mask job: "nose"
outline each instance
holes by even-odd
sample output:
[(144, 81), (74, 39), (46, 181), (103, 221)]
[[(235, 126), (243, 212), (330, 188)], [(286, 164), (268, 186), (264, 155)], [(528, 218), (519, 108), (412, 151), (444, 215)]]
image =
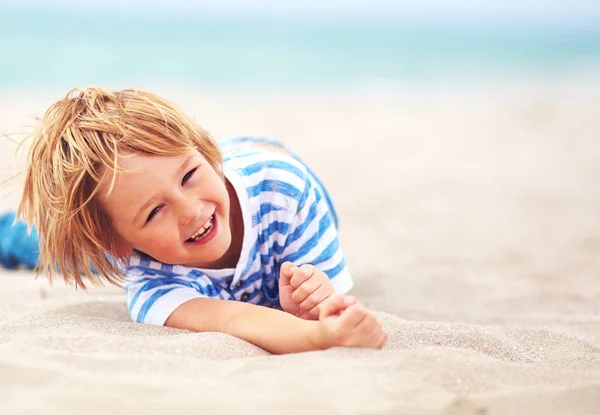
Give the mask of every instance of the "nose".
[(182, 197), (178, 201), (176, 205), (176, 212), (178, 216), (178, 221), (180, 225), (187, 225), (193, 222), (199, 218), (202, 207), (202, 201), (198, 199), (191, 199)]

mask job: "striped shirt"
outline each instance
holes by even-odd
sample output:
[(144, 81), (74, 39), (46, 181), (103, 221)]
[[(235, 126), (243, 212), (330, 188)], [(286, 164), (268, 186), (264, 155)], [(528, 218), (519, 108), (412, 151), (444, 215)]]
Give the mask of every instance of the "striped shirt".
[(161, 263), (141, 253), (135, 252), (129, 258), (124, 271), (128, 281), (126, 288), (129, 313), (134, 321), (150, 324), (163, 325), (172, 312), (186, 301), (196, 298), (210, 298), (241, 301), (280, 309), (278, 290), (279, 266), (288, 260), (297, 265), (311, 264), (326, 273), (338, 293), (346, 293), (353, 285), (338, 238), (336, 213), (327, 191), (317, 177), (299, 158), (243, 145), (261, 140), (246, 138), (231, 140), (222, 144), (224, 156), (224, 174), (236, 191), (242, 211), (244, 224), (244, 237), (240, 257), (235, 268), (225, 269), (202, 269)]

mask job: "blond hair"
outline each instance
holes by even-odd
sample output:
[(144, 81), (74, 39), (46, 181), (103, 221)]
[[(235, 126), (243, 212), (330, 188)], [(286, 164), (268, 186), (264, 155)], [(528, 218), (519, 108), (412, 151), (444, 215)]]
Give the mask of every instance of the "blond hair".
[(167, 156), (180, 155), (192, 149), (200, 151), (217, 171), (221, 172), (222, 156), (216, 143), (211, 137), (173, 104), (154, 94), (140, 90), (130, 89), (115, 91), (95, 87), (72, 89), (64, 99), (55, 103), (47, 110), (33, 139), (28, 155), (24, 189), (17, 214), (38, 231), (40, 244), (38, 271), (45, 273), (50, 280), (59, 272), (67, 283), (74, 283), (76, 287), (86, 288), (82, 277), (86, 276), (92, 284), (100, 284), (105, 280), (112, 284), (122, 285), (124, 278), (121, 267), (126, 259), (120, 248), (120, 239), (113, 227), (110, 219), (98, 202), (100, 182), (110, 178), (109, 193), (113, 186), (119, 169), (118, 154), (137, 153)]

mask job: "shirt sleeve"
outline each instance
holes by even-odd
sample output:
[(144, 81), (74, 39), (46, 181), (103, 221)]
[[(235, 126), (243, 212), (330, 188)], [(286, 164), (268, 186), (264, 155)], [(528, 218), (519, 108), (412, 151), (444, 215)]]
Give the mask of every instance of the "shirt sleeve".
[(306, 264), (311, 264), (328, 275), (337, 293), (346, 293), (353, 287), (353, 282), (346, 264), (345, 257), (339, 239), (333, 208), (329, 203), (323, 189), (311, 175), (307, 173), (306, 185), (299, 199), (297, 210), (290, 226), (290, 232), (286, 240), (285, 247), (282, 254), (282, 262), (289, 261), (299, 266)]
[(197, 282), (183, 276), (142, 269), (138, 267), (131, 267), (126, 270), (126, 275), (129, 282), (126, 287), (128, 310), (131, 318), (134, 322), (156, 325), (164, 325), (169, 316), (182, 304), (194, 298), (206, 298), (215, 296), (214, 287), (210, 286), (203, 286)]

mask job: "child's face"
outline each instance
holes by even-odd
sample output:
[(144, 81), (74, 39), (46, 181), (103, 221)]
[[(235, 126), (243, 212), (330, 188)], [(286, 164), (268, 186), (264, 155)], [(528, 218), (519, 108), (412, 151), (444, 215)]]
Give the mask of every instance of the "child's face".
[(124, 169), (133, 171), (119, 172), (112, 192), (107, 196), (110, 180), (103, 182), (101, 190), (101, 203), (111, 218), (115, 229), (123, 241), (126, 251), (137, 249), (164, 263), (210, 268), (229, 250), (232, 238), (230, 226), (230, 202), (226, 184), (200, 152), (194, 150), (180, 156), (157, 156), (133, 154), (120, 157), (120, 164)]

